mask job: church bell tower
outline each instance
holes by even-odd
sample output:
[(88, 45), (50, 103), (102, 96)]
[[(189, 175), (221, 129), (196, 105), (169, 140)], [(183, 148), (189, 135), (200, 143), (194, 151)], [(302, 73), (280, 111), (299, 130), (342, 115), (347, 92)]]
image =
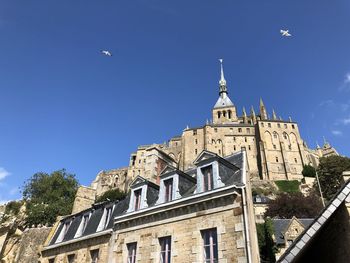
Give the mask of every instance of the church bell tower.
[(237, 117), (236, 108), (228, 96), (226, 81), (224, 77), (223, 64), (223, 60), (219, 58), (221, 69), (221, 77), (219, 81), (219, 97), (212, 111), (213, 123), (214, 124), (223, 124), (235, 122), (238, 120)]

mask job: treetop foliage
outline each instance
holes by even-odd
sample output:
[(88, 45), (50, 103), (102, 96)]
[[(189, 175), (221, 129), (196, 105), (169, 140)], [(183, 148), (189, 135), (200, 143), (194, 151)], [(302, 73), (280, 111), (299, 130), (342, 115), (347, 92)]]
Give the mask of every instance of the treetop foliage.
[(78, 187), (78, 183), (73, 174), (67, 173), (65, 169), (55, 171), (50, 174), (41, 172), (33, 175), (25, 184), (23, 188), (23, 197), (26, 202), (27, 224), (30, 225), (46, 224), (51, 225), (55, 222), (57, 216), (70, 214), (72, 209), (76, 192)]
[(276, 199), (271, 201), (267, 210), (264, 217), (279, 218), (286, 218), (288, 219), (294, 216), (298, 218), (313, 218), (317, 216), (323, 207), (321, 201), (319, 197), (313, 193), (306, 197), (304, 197), (302, 193), (299, 192), (295, 193), (282, 193), (278, 195)]
[(309, 165), (305, 165), (303, 166), (302, 175), (305, 177), (315, 177), (316, 175), (316, 170), (313, 166)]
[[(325, 199), (330, 200), (336, 193), (341, 187), (344, 182), (342, 174), (345, 171), (350, 171), (350, 158), (339, 156), (335, 156), (324, 157), (320, 158), (320, 162), (317, 171), (321, 187), (322, 192)], [(314, 188), (318, 193), (318, 186), (316, 180)]]

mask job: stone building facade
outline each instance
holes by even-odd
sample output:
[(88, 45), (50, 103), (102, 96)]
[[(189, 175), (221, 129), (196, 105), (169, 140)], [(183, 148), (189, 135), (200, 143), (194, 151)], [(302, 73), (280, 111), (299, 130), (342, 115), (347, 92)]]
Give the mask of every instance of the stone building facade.
[(195, 166), (188, 170), (182, 171), (172, 166), (166, 166), (160, 174), (158, 185), (138, 175), (130, 185), (130, 192), (127, 198), (119, 202), (110, 202), (95, 205), (88, 209), (64, 218), (55, 226), (42, 252), (41, 263), (86, 262), (102, 263), (107, 262), (153, 263), (190, 262), (213, 262), (228, 263), (259, 262), (258, 248), (254, 218), (253, 205), (250, 194), (246, 157), (246, 152), (242, 151), (223, 158), (211, 152), (203, 151), (194, 162)]

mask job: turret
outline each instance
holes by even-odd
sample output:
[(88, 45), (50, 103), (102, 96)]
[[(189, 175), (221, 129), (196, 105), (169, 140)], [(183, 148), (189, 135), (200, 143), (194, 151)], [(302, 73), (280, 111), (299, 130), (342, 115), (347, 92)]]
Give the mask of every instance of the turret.
[(277, 120), (277, 116), (273, 108), (273, 120)]
[(256, 123), (256, 116), (255, 111), (253, 106), (251, 106), (251, 117), (254, 124)]
[(262, 99), (260, 97), (260, 115), (262, 120), (267, 120), (268, 118), (266, 109)]

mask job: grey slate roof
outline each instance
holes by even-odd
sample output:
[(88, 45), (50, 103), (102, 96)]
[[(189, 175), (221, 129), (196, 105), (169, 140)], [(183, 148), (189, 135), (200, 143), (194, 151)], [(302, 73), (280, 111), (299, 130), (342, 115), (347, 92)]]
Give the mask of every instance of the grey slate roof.
[[(274, 229), (274, 233), (276, 241), (276, 244), (283, 244), (285, 243), (284, 234), (292, 220), (293, 219), (272, 219)], [(315, 220), (313, 219), (307, 218), (309, 219), (298, 219), (299, 222), (306, 228)]]
[(226, 107), (233, 106), (233, 104), (229, 97), (225, 94), (223, 96), (219, 96), (219, 97), (215, 105), (214, 104), (214, 108), (221, 108)]
[(56, 232), (50, 242), (50, 246), (51, 245), (55, 244), (57, 239), (61, 232), (65, 223), (72, 220), (72, 222), (65, 235), (62, 241), (63, 242), (74, 239), (80, 224), (84, 215), (91, 212), (91, 215), (87, 224), (85, 230), (80, 237), (87, 236), (96, 233), (99, 224), (102, 218), (104, 210), (107, 207), (114, 206), (111, 217), (108, 223), (106, 228), (100, 231), (113, 228), (113, 219), (117, 216), (123, 214), (127, 210), (129, 203), (129, 195), (124, 200), (111, 202), (105, 202), (93, 205), (91, 208), (72, 215), (68, 216), (61, 220), (60, 224), (57, 229)]

